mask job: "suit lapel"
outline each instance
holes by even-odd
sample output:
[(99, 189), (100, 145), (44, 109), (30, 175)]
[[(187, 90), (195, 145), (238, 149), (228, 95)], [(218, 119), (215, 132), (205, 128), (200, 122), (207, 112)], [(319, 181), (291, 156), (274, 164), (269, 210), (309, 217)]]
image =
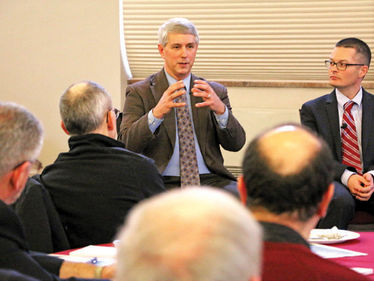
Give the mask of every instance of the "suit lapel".
[(336, 149), (335, 150), (336, 156), (339, 161), (341, 161), (341, 153), (342, 155), (341, 146), (341, 141), (340, 130), (339, 119), (336, 95), (335, 94), (335, 89), (334, 91), (330, 93), (326, 100), (326, 111), (327, 113), (330, 130), (334, 144)]
[[(169, 87), (167, 79), (163, 69), (161, 71), (157, 73), (153, 78), (152, 76), (150, 88), (153, 96), (155, 100), (155, 104), (157, 104), (161, 98), (163, 94), (168, 88)], [(164, 127), (171, 142), (174, 149), (176, 133), (176, 128), (175, 111), (171, 110), (169, 113), (164, 116), (164, 120), (161, 125), (162, 126)]]
[(374, 133), (372, 129), (372, 123), (374, 120), (374, 97), (363, 89), (362, 110), (362, 126), (361, 135), (362, 155), (364, 155), (362, 156), (369, 155), (368, 147), (370, 142), (369, 140), (373, 140), (374, 138)]

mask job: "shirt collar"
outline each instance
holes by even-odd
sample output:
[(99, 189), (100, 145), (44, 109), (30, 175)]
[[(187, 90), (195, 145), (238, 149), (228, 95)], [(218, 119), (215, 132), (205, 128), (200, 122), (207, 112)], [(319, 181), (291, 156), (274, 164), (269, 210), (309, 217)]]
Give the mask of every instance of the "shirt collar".
[(264, 241), (273, 242), (287, 243), (291, 243), (300, 244), (309, 247), (309, 243), (298, 233), (294, 230), (284, 225), (273, 223), (268, 222), (260, 221), (261, 226), (263, 227), (264, 233)]
[[(348, 98), (337, 89), (335, 89), (337, 101), (339, 106), (343, 107), (344, 109), (344, 104), (349, 101), (351, 100)], [(361, 86), (358, 92), (352, 100), (353, 101), (360, 107), (361, 106), (362, 98), (362, 88)]]
[[(186, 88), (186, 92), (189, 93), (190, 84), (191, 78), (191, 73), (184, 79), (183, 80), (184, 84)], [(164, 69), (165, 74), (168, 82), (169, 86), (177, 82), (178, 80), (175, 79), (175, 78), (168, 74), (166, 70)]]

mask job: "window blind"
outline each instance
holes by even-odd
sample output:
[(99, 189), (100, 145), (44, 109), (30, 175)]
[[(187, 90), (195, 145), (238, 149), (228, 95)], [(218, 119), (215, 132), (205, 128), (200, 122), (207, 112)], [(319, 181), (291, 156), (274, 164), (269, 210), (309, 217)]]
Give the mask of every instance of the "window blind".
[[(196, 25), (200, 35), (200, 43), (193, 71), (197, 75), (214, 80), (327, 81), (327, 73), (324, 62), (329, 56), (336, 42), (345, 37), (357, 37), (368, 43), (373, 51), (374, 45), (374, 0), (364, 0), (313, 1), (307, 0), (233, 1), (212, 0), (208, 1), (161, 1), (123, 0), (123, 17), (124, 39), (130, 69), (128, 74), (129, 78), (142, 79), (161, 69), (163, 62), (157, 50), (158, 37), (157, 32), (160, 25), (171, 17), (186, 17)], [(370, 70), (364, 81), (374, 81), (374, 72)]]

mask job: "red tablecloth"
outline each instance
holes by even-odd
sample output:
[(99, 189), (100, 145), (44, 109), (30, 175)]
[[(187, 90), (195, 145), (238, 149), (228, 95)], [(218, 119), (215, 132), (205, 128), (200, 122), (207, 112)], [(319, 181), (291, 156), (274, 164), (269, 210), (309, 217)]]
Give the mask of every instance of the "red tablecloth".
[[(332, 244), (328, 246), (332, 246), (350, 250), (367, 253), (367, 256), (348, 257), (331, 259), (349, 268), (356, 267), (370, 268), (374, 269), (374, 232), (360, 232), (360, 237), (354, 240), (347, 241), (343, 243), (337, 244)], [(57, 253), (67, 255), (73, 250), (68, 250)], [(100, 246), (115, 246), (111, 243), (107, 244), (103, 244)], [(368, 275), (370, 279), (374, 280), (374, 274)]]
[[(328, 245), (346, 249), (366, 253), (369, 255), (364, 256), (348, 257), (331, 259), (349, 268), (356, 267), (370, 268), (374, 269), (374, 232), (359, 232), (360, 237), (354, 240), (347, 241), (343, 243)], [(367, 276), (373, 280), (374, 280), (374, 274)]]

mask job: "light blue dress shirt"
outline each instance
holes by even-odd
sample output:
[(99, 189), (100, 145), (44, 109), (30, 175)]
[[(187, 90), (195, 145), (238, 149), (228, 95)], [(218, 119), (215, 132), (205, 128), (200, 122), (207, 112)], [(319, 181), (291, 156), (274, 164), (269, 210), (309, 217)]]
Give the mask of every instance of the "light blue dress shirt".
[[(187, 93), (190, 93), (190, 89), (191, 73), (188, 77), (183, 80), (186, 89), (187, 105), (188, 105), (191, 118), (194, 135), (195, 145), (199, 170), (199, 174), (206, 174), (210, 173), (210, 172), (205, 163), (197, 140), (193, 122), (190, 95)], [(167, 166), (161, 175), (165, 176), (180, 176), (179, 146), (179, 141), (177, 123), (176, 126), (176, 135), (175, 144), (172, 156)], [(148, 122), (149, 128), (153, 134), (162, 122), (164, 119), (159, 119), (154, 116), (151, 109), (148, 114)], [(218, 115), (214, 113), (216, 119), (219, 125), (222, 129), (226, 128), (228, 119), (228, 111), (226, 106), (225, 111), (223, 115)], [(169, 85), (170, 86), (178, 81), (171, 77), (164, 69)], [(175, 109), (174, 112), (175, 115)]]

